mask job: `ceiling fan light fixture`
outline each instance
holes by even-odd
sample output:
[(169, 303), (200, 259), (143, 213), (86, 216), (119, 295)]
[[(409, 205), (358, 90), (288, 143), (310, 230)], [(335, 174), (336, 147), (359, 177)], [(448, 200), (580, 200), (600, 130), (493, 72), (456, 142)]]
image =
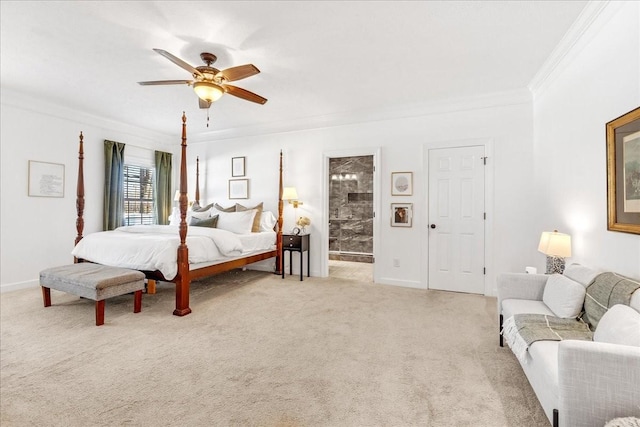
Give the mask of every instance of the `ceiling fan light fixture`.
[(204, 81), (196, 82), (193, 85), (194, 90), (198, 97), (203, 100), (209, 102), (214, 102), (221, 98), (225, 92), (223, 88), (216, 84), (210, 82)]

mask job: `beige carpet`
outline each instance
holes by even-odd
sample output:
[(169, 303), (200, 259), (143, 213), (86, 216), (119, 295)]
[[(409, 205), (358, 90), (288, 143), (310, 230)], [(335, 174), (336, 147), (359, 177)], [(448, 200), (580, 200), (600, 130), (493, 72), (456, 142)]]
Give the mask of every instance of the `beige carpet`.
[(0, 397), (2, 426), (316, 426), (549, 426), (546, 418), (510, 349), (498, 347), (495, 298), (385, 286), (338, 279), (305, 278), (301, 283), (295, 275), (284, 279), (267, 273), (234, 271), (191, 285), (191, 314), (181, 318), (173, 316), (174, 286), (160, 283), (157, 295), (144, 295), (142, 312), (134, 315), (132, 294), (107, 300), (104, 326), (94, 326), (94, 303), (52, 290), (53, 307), (43, 308), (39, 287), (0, 295)]

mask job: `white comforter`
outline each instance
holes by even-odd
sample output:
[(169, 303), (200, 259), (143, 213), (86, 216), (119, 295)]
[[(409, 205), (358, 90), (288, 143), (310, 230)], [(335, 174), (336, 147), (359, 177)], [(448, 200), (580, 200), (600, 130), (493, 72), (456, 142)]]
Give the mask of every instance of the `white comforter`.
[[(135, 269), (136, 270), (160, 271), (167, 280), (171, 280), (177, 275), (177, 249), (180, 243), (178, 227), (167, 225), (139, 225), (120, 227), (112, 231), (98, 232), (87, 235), (73, 249), (72, 254), (76, 257), (104, 265)], [(186, 241), (189, 253), (189, 264), (214, 261), (226, 257), (240, 256), (244, 248), (237, 234), (221, 229), (201, 227), (189, 227)]]

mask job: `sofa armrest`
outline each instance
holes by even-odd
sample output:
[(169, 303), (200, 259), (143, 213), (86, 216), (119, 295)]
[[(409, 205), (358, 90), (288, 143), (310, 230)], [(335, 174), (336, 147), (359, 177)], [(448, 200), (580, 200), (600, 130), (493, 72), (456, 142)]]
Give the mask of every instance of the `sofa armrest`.
[(640, 347), (629, 346), (587, 341), (567, 340), (559, 342), (558, 357), (559, 387), (559, 426), (602, 426), (615, 417), (640, 416)]
[(539, 274), (513, 273), (500, 273), (497, 278), (497, 303), (498, 315), (502, 312), (501, 304), (503, 300), (510, 299), (517, 299), (536, 300), (541, 301), (546, 283), (549, 275)]

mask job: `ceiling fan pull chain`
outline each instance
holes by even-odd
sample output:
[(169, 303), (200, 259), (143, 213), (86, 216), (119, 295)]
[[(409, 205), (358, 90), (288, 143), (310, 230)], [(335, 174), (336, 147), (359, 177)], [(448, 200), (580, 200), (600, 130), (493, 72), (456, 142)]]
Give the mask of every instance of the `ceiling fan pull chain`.
[(207, 124), (206, 126), (208, 129), (209, 125), (209, 109), (207, 109)]

